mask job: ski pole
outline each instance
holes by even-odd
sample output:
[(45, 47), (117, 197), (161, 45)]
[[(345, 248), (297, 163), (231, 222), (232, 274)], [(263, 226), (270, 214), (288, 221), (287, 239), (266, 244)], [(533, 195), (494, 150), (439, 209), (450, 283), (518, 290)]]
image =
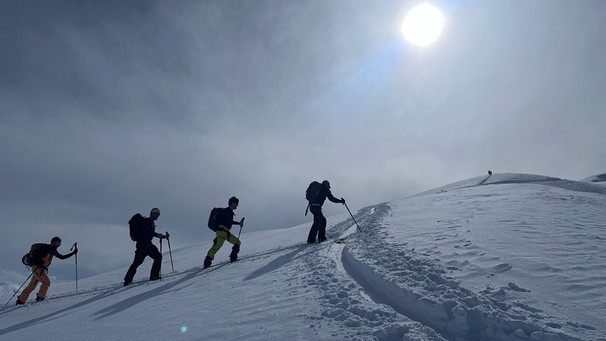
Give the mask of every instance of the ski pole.
[[(237, 237), (238, 241), (240, 238), (240, 236), (242, 229), (243, 226), (241, 225), (238, 236)], [(243, 217), (241, 222), (243, 225), (244, 221), (245, 217), (244, 219)]]
[[(78, 291), (78, 257), (76, 252), (75, 256), (75, 260), (76, 274), (76, 291)], [(78, 242), (74, 243), (70, 250), (71, 251), (73, 251), (75, 247), (76, 251), (77, 249), (77, 243)]]
[(348, 211), (350, 215), (354, 221), (356, 225), (359, 230), (362, 230), (357, 222), (355, 218), (348, 207), (346, 203), (344, 203), (344, 204)]
[(32, 272), (23, 283), (15, 292), (3, 307), (1, 310), (5, 310), (4, 309), (10, 302), (23, 286), (33, 275), (35, 271), (32, 271)]
[(174, 267), (172, 255), (171, 246), (169, 237), (169, 233), (167, 231), (166, 233), (166, 237), (168, 245), (170, 258), (171, 262), (172, 273), (173, 272), (175, 272)]
[(163, 252), (162, 249), (162, 238), (160, 238), (160, 252), (161, 256)]

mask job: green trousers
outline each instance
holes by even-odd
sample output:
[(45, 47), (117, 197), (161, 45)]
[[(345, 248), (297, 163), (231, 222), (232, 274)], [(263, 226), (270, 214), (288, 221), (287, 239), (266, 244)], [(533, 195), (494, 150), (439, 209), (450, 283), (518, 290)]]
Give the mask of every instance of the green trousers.
[(216, 237), (213, 241), (213, 245), (208, 252), (207, 255), (209, 258), (214, 259), (215, 254), (220, 250), (224, 242), (227, 241), (234, 245), (232, 252), (232, 254), (234, 250), (236, 255), (239, 250), (239, 247), (241, 243), (239, 239), (234, 235), (229, 232), (225, 231), (216, 231)]

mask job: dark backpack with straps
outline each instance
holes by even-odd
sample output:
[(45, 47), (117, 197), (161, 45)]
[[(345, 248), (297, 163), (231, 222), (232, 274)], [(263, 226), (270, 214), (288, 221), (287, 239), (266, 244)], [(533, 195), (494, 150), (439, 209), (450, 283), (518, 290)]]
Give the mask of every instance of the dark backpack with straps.
[(44, 253), (46, 244), (42, 243), (36, 243), (31, 245), (30, 251), (22, 257), (22, 263), (26, 266), (30, 267), (36, 265), (42, 265), (42, 258), (47, 255)]
[(140, 213), (136, 213), (138, 214), (133, 215), (129, 221), (129, 232), (131, 240), (136, 242), (142, 240), (142, 239), (144, 235), (144, 227), (145, 219)]
[(317, 181), (312, 181), (309, 185), (306, 191), (306, 197), (307, 201), (311, 203), (315, 203), (319, 201), (322, 184)]
[(211, 210), (209, 217), (208, 224), (208, 228), (215, 232), (219, 230), (219, 228), (217, 218), (218, 215), (223, 209), (224, 208), (216, 207)]

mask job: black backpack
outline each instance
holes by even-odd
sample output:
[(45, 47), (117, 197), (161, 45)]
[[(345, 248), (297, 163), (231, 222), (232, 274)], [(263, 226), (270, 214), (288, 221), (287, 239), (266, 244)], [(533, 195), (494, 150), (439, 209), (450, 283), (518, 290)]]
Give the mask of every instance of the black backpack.
[(322, 184), (317, 181), (312, 181), (309, 185), (306, 191), (306, 199), (311, 203), (316, 203), (319, 201), (322, 185)]
[(36, 243), (31, 245), (30, 251), (22, 257), (22, 263), (26, 266), (30, 267), (36, 265), (42, 265), (42, 258), (47, 255), (43, 253), (47, 244), (41, 243)]
[(224, 208), (216, 207), (211, 210), (209, 217), (208, 224), (208, 228), (215, 232), (220, 230), (219, 229), (217, 218), (218, 215), (223, 209)]
[(137, 241), (141, 241), (144, 236), (144, 227), (145, 219), (140, 213), (136, 213), (138, 214), (133, 215), (129, 221), (129, 232), (131, 240), (136, 242)]

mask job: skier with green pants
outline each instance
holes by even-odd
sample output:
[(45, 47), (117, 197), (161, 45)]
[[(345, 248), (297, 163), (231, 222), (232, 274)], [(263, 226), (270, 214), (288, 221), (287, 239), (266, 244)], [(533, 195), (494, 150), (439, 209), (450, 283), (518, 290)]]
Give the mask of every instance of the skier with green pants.
[(235, 197), (231, 197), (228, 202), (228, 207), (223, 208), (217, 213), (216, 220), (216, 227), (215, 231), (216, 235), (211, 248), (210, 248), (204, 261), (204, 268), (210, 267), (215, 255), (221, 248), (224, 242), (227, 241), (233, 245), (230, 257), (230, 262), (234, 262), (238, 260), (238, 253), (240, 249), (240, 240), (234, 235), (230, 231), (234, 224), (238, 225), (242, 228), (244, 224), (244, 219), (243, 217), (240, 222), (232, 220), (235, 214), (234, 210), (238, 207), (239, 199)]

